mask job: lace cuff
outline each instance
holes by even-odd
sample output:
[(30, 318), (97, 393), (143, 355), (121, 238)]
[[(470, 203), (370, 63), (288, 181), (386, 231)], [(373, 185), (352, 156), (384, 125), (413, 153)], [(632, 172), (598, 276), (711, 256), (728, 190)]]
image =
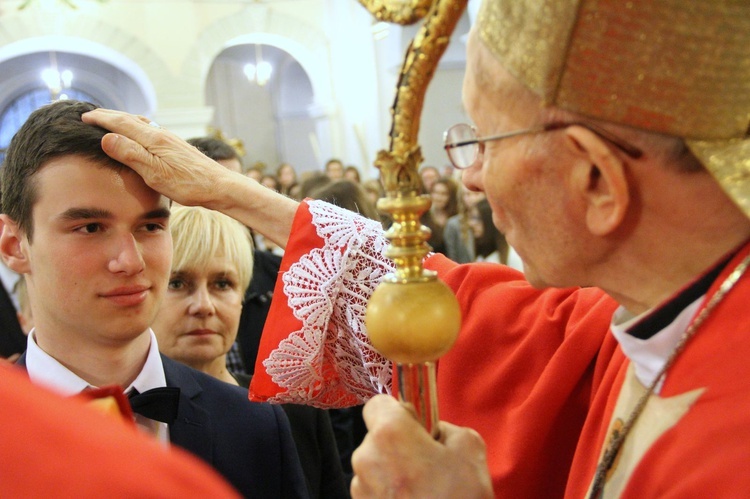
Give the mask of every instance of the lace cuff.
[[(367, 302), (378, 283), (394, 268), (392, 262), (383, 255), (388, 244), (380, 223), (324, 202), (307, 200), (301, 204), (285, 254), (294, 260), (283, 275), (283, 295), (287, 302), (272, 308), (263, 335), (263, 341), (276, 342), (263, 364), (265, 371), (257, 368), (251, 388), (251, 398), (278, 403), (302, 403), (324, 408), (351, 406), (362, 403), (377, 393), (391, 393), (391, 363), (372, 348), (367, 337), (364, 321)], [(291, 313), (298, 328), (291, 333), (278, 329), (289, 323)], [(302, 223), (305, 216), (311, 217), (312, 223)], [(276, 292), (273, 301), (282, 299), (281, 293)]]

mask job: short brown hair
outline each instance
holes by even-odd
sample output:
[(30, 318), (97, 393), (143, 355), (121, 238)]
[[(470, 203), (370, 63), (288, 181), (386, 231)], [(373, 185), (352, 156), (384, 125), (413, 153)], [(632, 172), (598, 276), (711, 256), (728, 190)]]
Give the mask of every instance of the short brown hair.
[(34, 111), (11, 140), (1, 172), (1, 197), (2, 211), (17, 223), (31, 241), (33, 232), (32, 209), (37, 197), (33, 176), (51, 160), (68, 155), (85, 157), (103, 165), (119, 168), (125, 167), (105, 154), (101, 147), (101, 139), (108, 131), (100, 127), (83, 123), (81, 115), (98, 107), (94, 104), (72, 100), (62, 100), (44, 106)]
[(229, 144), (219, 139), (211, 137), (197, 137), (186, 140), (187, 142), (200, 150), (203, 154), (216, 161), (236, 159), (241, 162), (241, 158), (235, 149)]

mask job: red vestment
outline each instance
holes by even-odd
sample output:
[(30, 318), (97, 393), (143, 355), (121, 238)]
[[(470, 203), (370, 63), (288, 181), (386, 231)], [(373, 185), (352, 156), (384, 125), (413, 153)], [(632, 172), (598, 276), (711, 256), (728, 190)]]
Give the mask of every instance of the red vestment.
[(146, 498), (205, 497), (217, 498), (240, 497), (237, 493), (209, 467), (188, 453), (176, 448), (168, 448), (123, 422), (90, 407), (82, 400), (64, 398), (30, 382), (25, 372), (0, 360), (0, 494), (4, 497)]
[[(478, 430), (487, 444), (488, 461), (497, 497), (584, 497), (593, 477), (616, 404), (624, 382), (637, 393), (644, 388), (632, 375), (631, 364), (608, 329), (617, 304), (597, 288), (534, 289), (513, 269), (493, 264), (457, 265), (437, 254), (424, 261), (454, 290), (462, 309), (463, 324), (456, 345), (438, 362), (438, 393), (441, 419)], [(376, 254), (383, 247), (378, 229), (320, 202), (307, 202), (298, 212), (282, 266), (285, 279), (279, 281), (259, 353), (264, 364), (258, 362), (250, 396), (259, 400), (306, 402), (322, 406), (344, 405), (390, 389), (389, 364), (368, 348), (363, 323), (364, 305), (374, 282), (389, 269), (389, 262)], [(750, 314), (744, 311), (750, 294), (750, 279), (743, 278), (708, 318), (669, 372), (658, 396), (652, 396), (620, 455), (614, 471), (622, 475), (605, 487), (605, 496), (617, 493), (623, 497), (726, 496), (750, 490), (750, 476), (742, 467), (750, 457)], [(725, 277), (750, 250), (748, 245), (731, 261), (707, 295), (713, 294)], [(630, 414), (630, 406), (623, 399), (622, 418)]]

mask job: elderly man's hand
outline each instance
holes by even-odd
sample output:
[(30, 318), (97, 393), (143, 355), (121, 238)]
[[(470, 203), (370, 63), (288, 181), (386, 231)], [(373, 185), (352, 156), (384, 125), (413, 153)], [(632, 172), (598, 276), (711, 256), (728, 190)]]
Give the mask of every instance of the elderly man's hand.
[(149, 186), (181, 204), (209, 206), (222, 190), (222, 183), (236, 175), (207, 157), (199, 150), (168, 131), (151, 123), (144, 117), (107, 109), (97, 109), (82, 115), (82, 121), (99, 126), (116, 133), (106, 135), (101, 143), (105, 152), (114, 159), (131, 167), (141, 175)]
[(391, 498), (425, 497), (436, 498), (493, 498), (492, 487), (487, 465), (485, 444), (476, 431), (441, 422), (439, 427), (441, 435), (437, 441), (432, 438), (405, 407), (390, 396), (378, 395), (366, 404), (363, 415), (369, 431), (362, 445), (354, 452), (352, 463), (355, 474), (351, 487), (352, 496), (356, 499), (366, 497)]
[(107, 109), (97, 109), (81, 115), (85, 123), (99, 126), (112, 132), (102, 138), (102, 148), (106, 154), (136, 171), (151, 188), (181, 204), (191, 206), (197, 205), (222, 212), (259, 232), (282, 247), (286, 245), (298, 203), (278, 193), (239, 173), (233, 171), (210, 159), (202, 152), (169, 131), (157, 126), (144, 117)]

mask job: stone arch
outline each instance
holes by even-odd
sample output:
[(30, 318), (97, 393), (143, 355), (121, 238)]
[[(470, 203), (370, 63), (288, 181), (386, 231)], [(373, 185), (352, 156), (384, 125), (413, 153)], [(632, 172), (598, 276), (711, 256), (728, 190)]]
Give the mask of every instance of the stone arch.
[(191, 49), (193, 56), (187, 61), (182, 71), (184, 75), (198, 75), (204, 87), (212, 62), (223, 50), (234, 45), (247, 44), (261, 44), (272, 45), (285, 51), (297, 60), (309, 77), (312, 85), (316, 107), (328, 108), (332, 102), (332, 87), (330, 79), (331, 70), (329, 59), (327, 38), (317, 27), (277, 12), (263, 8), (251, 6), (240, 13), (217, 21), (202, 32)]
[(171, 79), (164, 62), (143, 42), (111, 25), (104, 23), (101, 19), (84, 15), (74, 16), (57, 16), (52, 13), (36, 12), (32, 15), (22, 15), (14, 18), (13, 23), (6, 24), (0, 32), (0, 62), (29, 53), (54, 50), (82, 54), (104, 61), (119, 69), (131, 77), (143, 94), (147, 107), (144, 114), (151, 114), (157, 109), (157, 88), (169, 87)]

